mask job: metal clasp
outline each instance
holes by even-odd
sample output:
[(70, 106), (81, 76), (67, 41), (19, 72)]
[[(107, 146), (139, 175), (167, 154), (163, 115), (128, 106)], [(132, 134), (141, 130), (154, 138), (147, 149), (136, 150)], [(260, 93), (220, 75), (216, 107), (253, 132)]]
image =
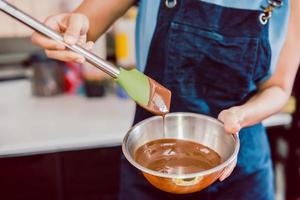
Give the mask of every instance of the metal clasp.
[(259, 19), (261, 23), (261, 24), (266, 25), (270, 18), (271, 18), (272, 14), (274, 8), (280, 8), (283, 4), (283, 0), (267, 0), (268, 6), (266, 7), (261, 6), (263, 10), (263, 14), (262, 12), (259, 16)]
[(278, 8), (282, 6), (283, 6), (283, 0), (267, 0), (268, 4), (273, 6), (274, 7)]
[(264, 13), (266, 12), (262, 13), (259, 15), (259, 19), (262, 25), (263, 23), (263, 25), (267, 24), (268, 20), (271, 18), (272, 14), (272, 12), (270, 12)]
[(165, 3), (165, 5), (169, 8), (174, 8), (177, 4), (177, 0), (166, 0)]

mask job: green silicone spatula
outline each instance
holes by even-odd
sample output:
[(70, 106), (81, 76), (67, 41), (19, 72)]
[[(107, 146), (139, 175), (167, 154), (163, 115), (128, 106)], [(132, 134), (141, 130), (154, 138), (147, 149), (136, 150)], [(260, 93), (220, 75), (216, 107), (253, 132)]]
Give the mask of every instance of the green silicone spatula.
[(171, 92), (166, 88), (147, 76), (135, 69), (129, 70), (130, 71), (120, 68), (120, 72), (116, 80), (120, 86), (124, 88), (128, 95), (134, 100), (141, 106), (153, 113), (160, 115), (164, 115), (169, 112), (170, 103), (171, 99)]
[(40, 33), (63, 44), (71, 50), (85, 57), (86, 60), (94, 66), (103, 71), (109, 75), (116, 80), (119, 85), (125, 90), (130, 97), (140, 105), (146, 109), (153, 113), (162, 115), (166, 114), (169, 110), (171, 95), (170, 91), (142, 73), (135, 69), (129, 70), (117, 67), (94, 54), (77, 45), (70, 45), (64, 42), (63, 36), (17, 8), (3, 0), (0, 0), (0, 9), (5, 13), (21, 22), (27, 26)]

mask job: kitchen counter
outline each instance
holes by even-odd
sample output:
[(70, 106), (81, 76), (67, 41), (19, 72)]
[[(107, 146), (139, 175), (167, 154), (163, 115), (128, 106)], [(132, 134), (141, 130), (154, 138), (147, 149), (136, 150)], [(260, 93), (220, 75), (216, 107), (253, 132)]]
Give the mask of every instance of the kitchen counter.
[(130, 100), (125, 100), (112, 96), (101, 98), (91, 98), (69, 95), (64, 95), (48, 98), (39, 98), (31, 96), (30, 81), (18, 81), (14, 82), (0, 83), (0, 156), (8, 156), (24, 154), (33, 154), (44, 153), (78, 149), (113, 146), (120, 145), (123, 137), (131, 125), (134, 112), (134, 103)]
[[(0, 157), (36, 154), (101, 147), (115, 146), (120, 145), (124, 136), (131, 125), (134, 113), (134, 105), (133, 101), (120, 99), (114, 96), (109, 96), (102, 98), (87, 98), (78, 96), (64, 95), (48, 98), (36, 98), (31, 95), (30, 85), (30, 81), (16, 81), (14, 82), (0, 83)], [(264, 121), (265, 126), (289, 125), (292, 117), (288, 114), (278, 114)]]

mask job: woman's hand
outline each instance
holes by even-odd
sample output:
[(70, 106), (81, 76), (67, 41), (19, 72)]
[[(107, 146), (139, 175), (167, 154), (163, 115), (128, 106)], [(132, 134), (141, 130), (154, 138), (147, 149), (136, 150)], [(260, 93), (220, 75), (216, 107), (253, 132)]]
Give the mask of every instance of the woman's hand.
[[(71, 13), (65, 13), (52, 16), (47, 18), (45, 24), (54, 30), (60, 33), (64, 36), (64, 41), (69, 44), (78, 44), (87, 50), (91, 50), (93, 46), (93, 42), (91, 41), (87, 41), (87, 35), (90, 40), (95, 41), (112, 25), (114, 21), (120, 17), (134, 4), (135, 0), (90, 0), (86, 1), (83, 1), (78, 8)], [(82, 56), (68, 50), (66, 48), (63, 44), (50, 39), (35, 32), (32, 36), (32, 42), (44, 49), (48, 57), (63, 61), (83, 63), (86, 60)]]
[[(218, 119), (224, 123), (224, 127), (226, 132), (234, 134), (237, 134), (242, 127), (241, 126), (241, 115), (240, 111), (238, 107), (234, 107), (224, 110), (219, 114)], [(232, 163), (227, 166), (223, 171), (222, 174), (219, 179), (221, 181), (225, 180), (233, 171), (236, 165), (237, 161), (237, 159), (235, 159)]]
[(241, 112), (239, 108), (240, 107), (234, 107), (221, 111), (218, 117), (218, 119), (224, 123), (224, 127), (226, 132), (231, 133), (233, 134), (238, 133), (241, 128), (241, 124), (242, 120), (241, 116)]
[[(259, 85), (256, 94), (249, 99), (245, 104), (227, 109), (221, 112), (218, 117), (224, 124), (225, 130), (230, 133), (236, 133), (243, 127), (251, 126), (260, 122), (266, 118), (280, 111), (287, 102), (292, 90), (293, 85), (300, 61), (299, 53), (300, 49), (300, 1), (295, 0), (291, 2), (291, 12), (289, 22), (287, 35), (277, 63), (276, 68), (271, 77), (267, 80)], [(234, 168), (236, 161), (225, 169), (220, 179), (221, 181), (228, 177)]]
[[(85, 15), (77, 13), (65, 13), (49, 17), (46, 19), (45, 24), (46, 25), (64, 36), (64, 41), (70, 45), (77, 44), (88, 50), (92, 49), (94, 43), (90, 41), (87, 41), (87, 33), (89, 29), (89, 20)], [(84, 57), (78, 54), (66, 49), (66, 47), (61, 43), (48, 38), (40, 34), (35, 32), (32, 36), (32, 42), (37, 45), (45, 49), (45, 52), (48, 57), (51, 58), (63, 61), (72, 62), (84, 63), (85, 61)]]

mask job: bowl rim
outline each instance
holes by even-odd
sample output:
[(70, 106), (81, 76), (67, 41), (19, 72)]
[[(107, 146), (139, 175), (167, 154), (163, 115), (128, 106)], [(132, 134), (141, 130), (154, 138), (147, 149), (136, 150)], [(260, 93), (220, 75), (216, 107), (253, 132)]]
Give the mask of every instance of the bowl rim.
[[(167, 178), (183, 179), (187, 179), (196, 177), (205, 176), (222, 170), (230, 164), (230, 163), (234, 161), (238, 154), (240, 146), (240, 142), (239, 138), (238, 133), (234, 134), (232, 134), (232, 137), (235, 143), (234, 151), (232, 155), (226, 160), (219, 165), (207, 170), (199, 172), (186, 174), (167, 174), (152, 170), (145, 167), (136, 162), (131, 156), (127, 147), (126, 148), (126, 143), (128, 140), (131, 132), (137, 127), (150, 121), (154, 120), (158, 118), (161, 118), (161, 116), (153, 116), (144, 120), (143, 120), (135, 125), (129, 129), (124, 137), (122, 144), (122, 150), (125, 157), (132, 165), (144, 173), (145, 173), (156, 176)], [(217, 119), (214, 118), (206, 115), (196, 113), (186, 112), (171, 112), (173, 113), (168, 113), (167, 116), (193, 116), (199, 118), (204, 118), (220, 126), (224, 127), (223, 123)]]

